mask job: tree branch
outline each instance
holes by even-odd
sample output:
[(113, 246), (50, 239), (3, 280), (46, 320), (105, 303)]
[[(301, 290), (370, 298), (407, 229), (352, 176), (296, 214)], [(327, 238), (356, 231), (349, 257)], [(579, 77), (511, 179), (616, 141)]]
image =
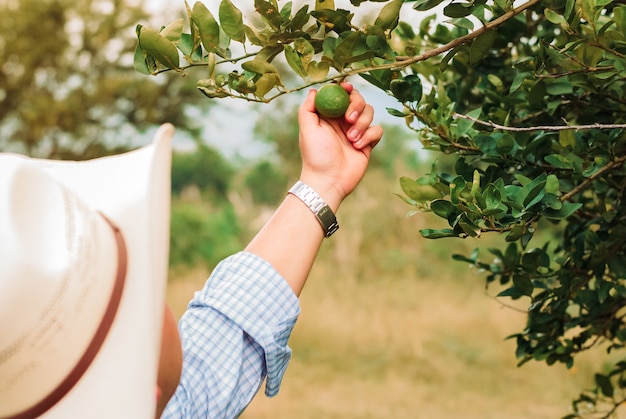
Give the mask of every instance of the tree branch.
[(543, 126), (521, 127), (514, 127), (501, 125), (490, 121), (484, 121), (470, 116), (457, 113), (452, 114), (458, 118), (470, 120), (471, 121), (484, 126), (488, 126), (499, 130), (517, 132), (544, 131), (580, 130), (595, 129), (626, 129), (626, 124), (604, 124), (574, 125), (561, 125), (555, 126), (551, 125)]
[(604, 173), (610, 170), (620, 167), (626, 160), (626, 155), (625, 155), (617, 158), (617, 159), (610, 162), (606, 165), (601, 168), (588, 177), (582, 182), (569, 192), (561, 197), (561, 201), (565, 201), (569, 199), (585, 188), (594, 180)]

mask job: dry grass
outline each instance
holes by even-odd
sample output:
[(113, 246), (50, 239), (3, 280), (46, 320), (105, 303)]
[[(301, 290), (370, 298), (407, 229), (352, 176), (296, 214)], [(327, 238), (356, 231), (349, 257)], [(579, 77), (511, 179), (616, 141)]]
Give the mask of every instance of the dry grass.
[[(523, 329), (525, 318), (519, 311), (506, 307), (485, 293), (483, 279), (473, 271), (449, 259), (450, 253), (467, 253), (478, 244), (462, 241), (426, 241), (418, 237), (417, 230), (427, 217), (404, 218), (407, 206), (390, 196), (372, 194), (371, 190), (390, 190), (392, 185), (381, 186), (382, 178), (374, 178), (369, 185), (370, 192), (360, 190), (346, 202), (340, 214), (341, 230), (325, 245), (301, 297), (302, 313), (290, 341), (294, 354), (278, 396), (269, 399), (260, 394), (243, 415), (244, 419), (424, 418), (509, 419), (559, 418), (568, 413), (570, 403), (588, 383), (601, 358), (591, 353), (585, 354), (571, 371), (560, 365), (550, 367), (540, 363), (530, 363), (520, 368), (516, 368), (515, 343), (504, 338)], [(201, 286), (209, 271), (205, 267), (172, 274), (178, 278), (170, 284), (168, 298), (176, 313), (180, 314), (193, 291)]]

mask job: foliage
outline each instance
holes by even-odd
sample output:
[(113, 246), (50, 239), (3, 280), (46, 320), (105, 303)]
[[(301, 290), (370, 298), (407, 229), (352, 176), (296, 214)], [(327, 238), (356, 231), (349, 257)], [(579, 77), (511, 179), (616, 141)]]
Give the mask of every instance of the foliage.
[(181, 129), (188, 127), (185, 107), (192, 104), (207, 106), (206, 100), (199, 103), (194, 84), (178, 77), (167, 83), (147, 79), (131, 72), (134, 46), (132, 24), (147, 15), (137, 2), (87, 0), (77, 1), (63, 0), (5, 0), (0, 3), (0, 99), (0, 150), (15, 151), (39, 157), (83, 159), (120, 152), (138, 144), (132, 139), (142, 131), (164, 122), (171, 122)]
[(223, 157), (219, 152), (208, 146), (200, 143), (193, 152), (174, 152), (172, 160), (172, 170), (171, 185), (173, 194), (179, 196), (187, 187), (194, 186), (209, 197), (215, 198), (219, 201), (225, 200), (229, 187), (230, 180), (234, 173), (234, 169)]
[(194, 203), (190, 203), (175, 199), (172, 204), (171, 217), (171, 231), (177, 233), (170, 236), (170, 266), (186, 265), (191, 266), (201, 263), (210, 266), (215, 266), (219, 261), (241, 249), (241, 245), (239, 238), (240, 228), (232, 205), (226, 203), (210, 208)]
[(245, 184), (251, 192), (254, 203), (275, 206), (284, 198), (288, 182), (286, 174), (278, 169), (278, 166), (269, 161), (265, 160), (256, 164), (248, 173), (245, 178)]
[[(486, 272), (487, 284), (497, 281), (506, 288), (499, 296), (528, 300), (526, 328), (514, 336), (520, 365), (532, 360), (573, 365), (576, 354), (602, 344), (608, 351), (623, 350), (626, 339), (625, 311), (626, 295), (624, 164), (626, 157), (626, 100), (626, 6), (615, 0), (529, 0), (515, 5), (511, 0), (385, 1), (374, 18), (357, 27), (352, 10), (325, 8), (292, 10), (291, 1), (279, 7), (277, 0), (254, 0), (258, 26), (245, 25), (241, 11), (229, 0), (221, 0), (217, 20), (200, 1), (187, 8), (189, 33), (183, 33), (184, 19), (177, 20), (159, 32), (139, 25), (136, 69), (150, 75), (173, 69), (184, 74), (191, 66), (204, 68), (197, 86), (208, 98), (236, 97), (251, 101), (267, 102), (310, 85), (357, 74), (397, 98), (401, 107), (388, 110), (412, 129), (425, 148), (456, 157), (451, 171), (433, 164), (431, 172), (417, 179), (402, 177), (403, 199), (418, 211), (429, 211), (446, 221), (450, 227), (420, 231), (426, 239), (480, 237), (488, 233), (502, 234), (508, 244), (502, 248), (488, 248), (491, 260), (482, 259), (478, 249), (470, 255), (453, 255), (458, 260), (471, 263)], [(596, 374), (595, 386), (574, 401), (571, 417), (594, 415), (608, 417), (626, 398), (626, 362), (619, 362)], [(278, 64), (282, 59), (304, 82), (287, 89)], [(400, 20), (401, 9), (411, 5), (416, 24)], [(242, 44), (243, 54), (232, 57), (230, 43)], [(550, 240), (538, 241), (538, 231), (549, 233)], [(359, 9), (365, 1), (351, 0), (352, 9)], [(237, 68), (226, 73), (219, 69), (235, 64)]]

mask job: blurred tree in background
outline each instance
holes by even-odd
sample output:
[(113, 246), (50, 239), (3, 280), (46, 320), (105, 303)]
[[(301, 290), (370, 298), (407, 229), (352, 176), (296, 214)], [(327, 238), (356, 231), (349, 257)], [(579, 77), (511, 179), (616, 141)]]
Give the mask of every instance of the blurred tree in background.
[(234, 168), (218, 151), (202, 143), (198, 143), (195, 149), (190, 152), (174, 152), (172, 160), (172, 192), (175, 196), (179, 196), (184, 192), (186, 188), (195, 187), (202, 193), (204, 197), (214, 201), (221, 201), (227, 199), (227, 193), (229, 189), (231, 179), (234, 174)]
[(185, 79), (176, 76), (170, 80), (150, 80), (140, 76), (131, 69), (136, 44), (135, 29), (136, 22), (148, 18), (141, 2), (110, 0), (2, 0), (0, 4), (0, 123), (0, 150), (15, 151), (39, 157), (84, 159), (117, 152), (130, 147), (132, 141), (140, 132), (163, 122), (170, 122), (194, 135), (198, 133), (186, 118), (185, 111), (189, 106), (209, 107), (206, 102), (200, 103), (195, 86)]

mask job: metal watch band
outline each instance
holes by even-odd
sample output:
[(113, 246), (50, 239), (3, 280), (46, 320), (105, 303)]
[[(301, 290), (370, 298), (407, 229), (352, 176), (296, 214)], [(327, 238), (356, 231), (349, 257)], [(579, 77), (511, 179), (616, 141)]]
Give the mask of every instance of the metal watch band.
[(335, 215), (332, 210), (316, 192), (307, 184), (299, 180), (290, 188), (288, 192), (296, 196), (312, 211), (321, 225), (324, 231), (325, 237), (330, 237), (339, 227)]

